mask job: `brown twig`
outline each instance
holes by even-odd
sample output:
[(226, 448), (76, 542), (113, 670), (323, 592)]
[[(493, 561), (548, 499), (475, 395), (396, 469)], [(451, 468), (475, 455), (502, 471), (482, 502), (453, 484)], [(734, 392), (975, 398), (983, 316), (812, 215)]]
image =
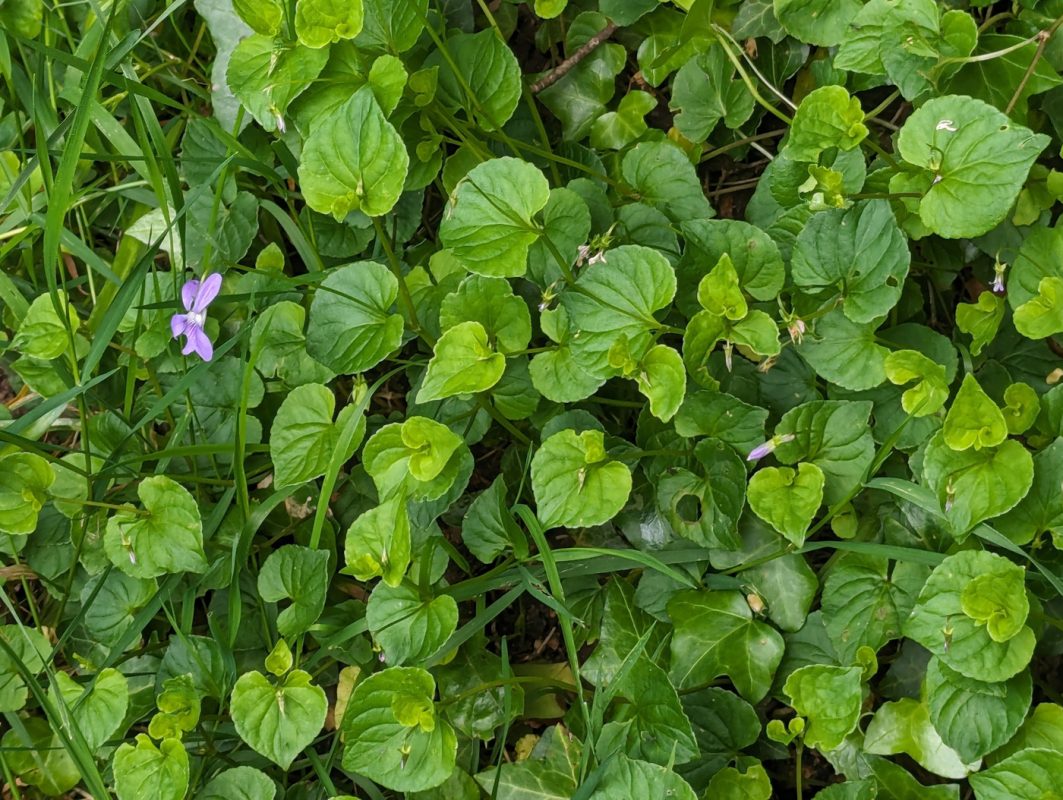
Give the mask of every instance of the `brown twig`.
[(1054, 31), (1043, 30), (1039, 32), (1037, 36), (1038, 44), (1034, 55), (1015, 91), (1009, 101), (1005, 109), (1005, 114), (1010, 115), (1021, 96), (1035, 69), (1045, 50), (1046, 46)]
[(605, 28), (591, 38), (560, 64), (540, 79), (530, 86), (530, 90), (534, 95), (552, 85), (559, 80), (588, 55), (613, 35), (617, 28), (615, 23), (610, 22)]

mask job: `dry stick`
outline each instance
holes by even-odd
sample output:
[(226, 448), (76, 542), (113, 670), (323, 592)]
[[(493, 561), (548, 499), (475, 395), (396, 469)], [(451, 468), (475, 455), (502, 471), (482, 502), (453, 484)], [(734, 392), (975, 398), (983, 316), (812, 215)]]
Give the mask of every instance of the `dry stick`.
[(618, 27), (615, 23), (610, 22), (604, 29), (592, 37), (559, 65), (542, 78), (531, 85), (530, 90), (534, 95), (552, 85), (559, 80), (602, 43), (611, 37)]
[(1052, 34), (1048, 30), (1043, 30), (1038, 35), (1038, 45), (1034, 55), (1029, 65), (1015, 91), (1005, 109), (1005, 114), (1010, 115), (1032, 75), (1041, 57)]

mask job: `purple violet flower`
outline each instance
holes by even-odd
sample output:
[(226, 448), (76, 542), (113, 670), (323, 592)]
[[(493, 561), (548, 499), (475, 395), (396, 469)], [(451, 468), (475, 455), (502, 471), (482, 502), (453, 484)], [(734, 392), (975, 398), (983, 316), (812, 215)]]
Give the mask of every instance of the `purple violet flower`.
[(182, 288), (181, 293), (185, 313), (174, 314), (171, 318), (171, 327), (173, 338), (178, 338), (183, 335), (187, 337), (181, 354), (188, 355), (194, 352), (205, 361), (211, 361), (214, 347), (204, 331), (207, 308), (219, 293), (223, 277), (218, 273), (212, 273), (201, 281), (194, 279), (187, 281)]
[(795, 434), (781, 434), (772, 438), (754, 448), (749, 454), (746, 459), (748, 461), (756, 461), (774, 452), (776, 448), (780, 445), (794, 440)]

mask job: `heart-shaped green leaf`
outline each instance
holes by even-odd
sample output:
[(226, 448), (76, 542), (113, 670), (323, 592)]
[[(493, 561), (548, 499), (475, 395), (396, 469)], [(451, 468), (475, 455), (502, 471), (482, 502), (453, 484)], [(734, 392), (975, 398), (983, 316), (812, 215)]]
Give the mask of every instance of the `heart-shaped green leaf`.
[(822, 503), (825, 478), (823, 471), (815, 464), (804, 462), (797, 465), (797, 470), (787, 467), (766, 467), (754, 474), (750, 480), (747, 495), (750, 508), (759, 516), (789, 540), (799, 546), (803, 543), (806, 532), (816, 512)]
[(978, 449), (994, 447), (1002, 443), (1008, 435), (1007, 425), (1003, 414), (1000, 409), (985, 392), (973, 375), (967, 374), (946, 416), (943, 428), (944, 441), (952, 450), (963, 451), (972, 448)]

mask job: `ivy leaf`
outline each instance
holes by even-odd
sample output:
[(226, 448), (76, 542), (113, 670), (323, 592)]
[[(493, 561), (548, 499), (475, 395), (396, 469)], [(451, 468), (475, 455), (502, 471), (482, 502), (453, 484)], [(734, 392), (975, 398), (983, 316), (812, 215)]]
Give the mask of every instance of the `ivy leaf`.
[(902, 407), (906, 413), (914, 417), (921, 417), (935, 414), (941, 409), (948, 397), (949, 391), (945, 368), (921, 353), (913, 350), (902, 350), (891, 353), (886, 359), (885, 364), (886, 377), (895, 385), (904, 385), (916, 380), (916, 385), (902, 393), (901, 401)]
[(424, 379), (417, 395), (417, 403), (425, 403), (463, 394), (472, 394), (488, 390), (497, 383), (505, 370), (505, 356), (493, 350), (489, 341), (487, 332), (478, 321), (466, 321), (458, 324), (447, 330), (437, 342)]
[(682, 696), (683, 707), (690, 721), (701, 754), (701, 758), (681, 768), (680, 773), (695, 787), (704, 786), (710, 777), (721, 769), (726, 764), (737, 758), (742, 750), (757, 741), (761, 732), (761, 724), (753, 707), (729, 690), (718, 687), (708, 687), (692, 693), (687, 693)]
[(286, 126), (285, 118), (289, 105), (313, 83), (328, 61), (327, 49), (314, 49), (268, 35), (254, 33), (239, 41), (230, 57), (226, 74), (226, 82), (234, 95), (265, 130), (283, 132)]
[(546, 529), (558, 527), (585, 527), (602, 524), (615, 516), (626, 504), (632, 485), (630, 469), (620, 462), (608, 460), (604, 445), (604, 436), (601, 431), (589, 430), (578, 433), (568, 428), (547, 438), (533, 457), (531, 467), (532, 486), (538, 509), (539, 520)]
[(403, 316), (390, 312), (398, 294), (398, 281), (387, 268), (375, 262), (362, 261), (332, 270), (317, 288), (311, 305), (307, 335), (307, 350), (312, 357), (340, 373), (349, 374), (362, 372), (376, 365), (400, 345), (404, 326)]
[(379, 576), (389, 586), (396, 587), (401, 583), (411, 559), (411, 537), (410, 526), (405, 497), (396, 496), (365, 512), (352, 522), (346, 533), (345, 546), (345, 560), (347, 565), (341, 572), (352, 575), (360, 581), (367, 581)]
[(915, 603), (918, 594), (929, 574), (929, 569), (923, 565), (902, 561), (896, 562), (890, 571), (888, 559), (868, 555), (845, 554), (838, 560), (823, 582), (822, 611), (826, 631), (842, 664), (853, 663), (859, 646), (868, 646), (877, 652), (885, 643), (901, 637), (902, 626)]
[(298, 174), (300, 186), (310, 208), (341, 221), (352, 211), (361, 211), (370, 216), (383, 215), (393, 208), (401, 195), (409, 167), (409, 158), (401, 136), (386, 119), (373, 94), (371, 87), (363, 87), (357, 91), (338, 109), (317, 122), (306, 141), (299, 164)]
[(926, 182), (926, 192), (917, 204), (920, 219), (931, 231), (947, 238), (979, 237), (1002, 221), (1014, 202), (1035, 159), (1048, 144), (1049, 139), (1011, 121), (1005, 114), (979, 100), (958, 94), (930, 99), (907, 118), (897, 138), (898, 153), (908, 163), (923, 170), (918, 176)]
[(529, 248), (539, 237), (541, 231), (532, 223), (532, 217), (546, 206), (550, 196), (549, 185), (540, 170), (526, 162), (509, 157), (490, 160), (475, 167), (461, 180), (452, 194), (439, 229), (440, 242), (470, 271), (484, 276), (505, 277), (518, 277), (526, 272)]
[(886, 200), (871, 200), (860, 202), (845, 210), (831, 209), (815, 214), (798, 236), (793, 251), (791, 269), (794, 282), (799, 286), (816, 290), (837, 288), (842, 298), (845, 315), (855, 323), (866, 323), (885, 315), (899, 301), (910, 262), (910, 254), (906, 240), (897, 224)]
[[(497, 685), (498, 681), (507, 677), (501, 658), (475, 644), (459, 650), (455, 659), (437, 670), (441, 697), (460, 698), (447, 705), (447, 717), (460, 733), (486, 741), (494, 739), (498, 728), (520, 717), (524, 707), (524, 692), (521, 686)], [(493, 684), (492, 688), (482, 689)]]
[(10, 535), (20, 535), (31, 534), (37, 527), (39, 512), (47, 500), (47, 491), (55, 480), (55, 474), (45, 459), (33, 453), (13, 452), (0, 457), (0, 530)]
[(1041, 339), (1063, 331), (1063, 279), (1055, 276), (1041, 278), (1036, 296), (1014, 310), (1014, 324), (1019, 333), (1031, 339)]
[(784, 414), (776, 430), (776, 436), (794, 435), (794, 439), (778, 446), (774, 454), (780, 462), (791, 465), (803, 461), (811, 462), (819, 467), (825, 475), (824, 500), (829, 506), (841, 502), (863, 479), (865, 471), (874, 457), (874, 444), (867, 426), (872, 407), (870, 402), (836, 401), (814, 401), (800, 405)]
[(296, 545), (287, 545), (270, 553), (262, 567), (257, 580), (259, 594), (266, 602), (276, 602), (282, 599), (290, 599), (293, 603), (281, 612), (277, 619), (277, 629), (283, 637), (294, 637), (308, 630), (320, 615), (324, 607), (329, 580), (329, 553), (324, 550), (314, 550)]
[(416, 588), (408, 584), (393, 587), (381, 582), (374, 589), (367, 604), (366, 617), (369, 629), (382, 648), (388, 664), (397, 665), (422, 662), (437, 652), (456, 629), (458, 618), (457, 603), (449, 594), (431, 598), (423, 598)]
[(670, 676), (679, 691), (705, 684), (722, 675), (729, 677), (742, 696), (751, 702), (757, 702), (769, 692), (775, 671), (781, 660), (784, 647), (782, 636), (771, 627), (755, 619), (742, 593), (730, 591), (685, 591), (674, 595), (668, 604), (668, 613), (675, 627), (671, 643), (671, 663)]
[[(346, 405), (334, 422), (335, 396), (331, 390), (320, 384), (307, 384), (295, 388), (286, 396), (276, 414), (270, 434), (270, 453), (274, 466), (274, 483), (279, 487), (300, 484), (324, 475), (342, 434), (357, 411), (354, 404)], [(359, 431), (350, 443), (344, 461), (352, 455), (360, 443), (365, 431), (364, 420), (358, 420)]]
[(841, 387), (855, 391), (871, 389), (882, 384), (886, 379), (886, 361), (889, 351), (878, 342), (875, 323), (857, 324), (847, 317), (842, 310), (834, 309), (818, 320), (813, 335), (806, 335), (797, 350), (805, 361), (822, 377)]
[[(678, 535), (706, 547), (737, 548), (740, 544), (736, 531), (742, 511), (746, 485), (746, 468), (741, 458), (731, 447), (719, 440), (708, 438), (698, 443), (694, 453), (703, 468), (704, 475), (697, 475), (684, 468), (673, 469), (660, 478), (657, 487), (657, 502), (673, 531)], [(691, 512), (685, 509), (692, 499), (696, 504)]]
[(679, 306), (685, 311), (683, 296), (687, 286), (696, 287), (706, 266), (717, 264), (726, 253), (738, 274), (741, 288), (756, 300), (773, 300), (784, 284), (785, 268), (777, 245), (764, 231), (746, 222), (724, 219), (719, 220), (695, 220), (682, 223), (680, 227), (686, 247), (677, 269), (681, 288)]
[(372, 675), (356, 685), (344, 713), (342, 727), (346, 740), (342, 758), (342, 769), (362, 775), (387, 788), (400, 792), (420, 792), (443, 783), (455, 768), (457, 743), (453, 728), (444, 720), (439, 718), (433, 702), (435, 682), (430, 673), (420, 668), (392, 667)]
[(230, 711), (237, 734), (255, 751), (286, 770), (300, 753), (308, 746), (322, 729), (328, 710), (328, 701), (323, 689), (312, 684), (310, 674), (298, 669), (290, 672), (275, 684), (259, 671), (249, 671), (241, 675), (234, 686), (230, 703)]
[(774, 0), (774, 14), (786, 31), (801, 41), (825, 47), (837, 45), (844, 41), (849, 24), (857, 14), (862, 6), (859, 0)]
[[(845, 151), (854, 149), (868, 136), (868, 130), (864, 123), (864, 115), (859, 100), (851, 96), (842, 86), (830, 85), (813, 90), (803, 99), (794, 116), (785, 150), (787, 156), (795, 161), (816, 162), (823, 151), (835, 147)], [(776, 0), (777, 13), (780, 2), (808, 4), (809, 0)], [(826, 5), (826, 0), (811, 0), (811, 2)], [(838, 5), (845, 5), (853, 0), (842, 0)], [(822, 24), (823, 20), (816, 20), (817, 27)]]
[(312, 48), (321, 48), (339, 40), (355, 38), (362, 29), (364, 14), (361, 0), (298, 0), (296, 5), (295, 22), (296, 35), (301, 43)]
[(862, 685), (862, 667), (844, 667), (821, 665), (809, 665), (794, 671), (786, 680), (784, 688), (792, 706), (798, 714), (809, 719), (804, 734), (804, 742), (825, 752), (836, 749), (856, 727), (860, 716), (863, 698)]
[(754, 111), (754, 99), (742, 81), (733, 79), (735, 70), (724, 50), (722, 43), (688, 60), (678, 71), (672, 81), (672, 91), (669, 107), (677, 112), (674, 121), (676, 128), (687, 138), (694, 142), (706, 140), (722, 120), (728, 129), (734, 130), (748, 121)]
[(1030, 705), (1032, 694), (1032, 680), (1028, 671), (1023, 671), (1004, 682), (989, 683), (965, 677), (946, 666), (937, 658), (931, 658), (926, 675), (926, 702), (932, 723), (946, 745), (956, 750), (962, 759), (973, 762), (1010, 740), (1025, 718)]
[(1049, 797), (1058, 792), (1059, 777), (1063, 768), (1063, 754), (1057, 750), (1037, 749), (1028, 749), (1019, 752), (988, 769), (971, 776), (970, 781), (977, 800), (1010, 800), (1017, 797)]
[(923, 465), (923, 480), (938, 499), (955, 534), (961, 537), (982, 521), (1008, 511), (1018, 504), (1027, 493), (1033, 481), (1033, 461), (1029, 452), (1017, 441), (1009, 440), (995, 448), (974, 449), (955, 451), (946, 444), (942, 433), (938, 433), (927, 443)]
[(208, 565), (203, 549), (203, 530), (198, 505), (190, 493), (181, 485), (166, 476), (152, 476), (141, 481), (136, 490), (144, 508), (143, 512), (127, 504), (108, 519), (104, 540), (105, 549), (112, 563), (122, 571), (135, 578), (152, 578), (160, 575), (185, 571), (199, 573), (205, 572)]
[(1024, 627), (1006, 642), (996, 642), (987, 631), (985, 625), (964, 613), (962, 597), (965, 587), (979, 576), (1006, 575), (1017, 567), (1006, 558), (981, 551), (962, 551), (948, 557), (931, 573), (903, 630), (904, 635), (922, 645), (939, 658), (943, 664), (967, 677), (988, 682), (1004, 681), (1019, 673), (1030, 661), (1035, 643), (1034, 632), (1028, 627)]
[(135, 746), (128, 743), (122, 743), (114, 753), (113, 764), (116, 794), (120, 800), (141, 800), (148, 797), (160, 800), (180, 800), (185, 797), (189, 784), (189, 758), (184, 746), (180, 740), (171, 738), (164, 739), (157, 749), (146, 734), (137, 734)]
[(868, 726), (864, 739), (864, 748), (867, 753), (882, 755), (905, 753), (930, 772), (951, 779), (962, 779), (978, 767), (977, 762), (967, 763), (953, 750), (946, 746), (930, 721), (928, 710), (924, 704), (911, 698), (884, 703), (876, 712)]
[(754, 474), (750, 480), (747, 494), (750, 507), (757, 515), (799, 548), (803, 544), (806, 532), (822, 502), (825, 477), (822, 470), (813, 463), (799, 463), (796, 471), (788, 467), (766, 467)]
[(973, 375), (967, 374), (946, 416), (942, 432), (946, 444), (954, 450), (960, 451), (995, 447), (1000, 444), (1007, 438), (1008, 432), (1004, 416), (1000, 409), (987, 395)]
[(489, 28), (475, 33), (459, 33), (448, 38), (443, 45), (448, 56), (444, 59), (442, 50), (433, 50), (424, 63), (425, 67), (439, 68), (437, 99), (449, 110), (469, 115), (482, 130), (491, 131), (500, 129), (513, 115), (521, 96), (521, 70), (515, 55), (495, 30)]
[(706, 198), (693, 166), (682, 150), (668, 142), (646, 142), (636, 146), (625, 155), (622, 164), (622, 177), (643, 202), (663, 212), (674, 222), (679, 223), (687, 220), (711, 218), (714, 213)]

